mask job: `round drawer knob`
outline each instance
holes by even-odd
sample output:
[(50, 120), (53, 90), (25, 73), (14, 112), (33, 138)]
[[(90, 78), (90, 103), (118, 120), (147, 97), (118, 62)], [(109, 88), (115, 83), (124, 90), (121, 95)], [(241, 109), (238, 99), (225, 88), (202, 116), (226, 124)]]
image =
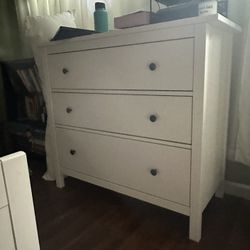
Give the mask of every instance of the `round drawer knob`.
[(156, 176), (158, 174), (158, 170), (156, 169), (151, 169), (150, 172), (152, 176)]
[(67, 107), (66, 110), (67, 113), (70, 113), (74, 110), (70, 107)]
[(150, 63), (149, 65), (149, 69), (152, 71), (155, 71), (157, 67), (158, 66), (154, 63)]
[(67, 68), (63, 68), (62, 70), (63, 74), (67, 74), (69, 71)]
[(149, 120), (150, 118), (150, 121), (154, 123), (155, 122), (157, 121), (157, 116), (155, 115), (150, 115)]
[(70, 152), (71, 155), (75, 155), (76, 154), (76, 150), (71, 149)]

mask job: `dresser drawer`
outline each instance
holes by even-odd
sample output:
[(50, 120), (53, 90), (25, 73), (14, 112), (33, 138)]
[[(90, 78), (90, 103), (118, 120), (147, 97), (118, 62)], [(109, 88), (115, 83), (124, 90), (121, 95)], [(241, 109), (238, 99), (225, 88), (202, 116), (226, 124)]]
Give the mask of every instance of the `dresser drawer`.
[(61, 168), (68, 168), (81, 173), (105, 180), (165, 199), (185, 205), (189, 205), (190, 168), (190, 150), (136, 141), (102, 135), (57, 128), (57, 143)]
[(12, 227), (9, 213), (9, 209), (8, 206), (5, 207), (1, 209), (0, 210), (0, 249), (3, 250), (14, 250), (16, 249), (14, 241), (14, 239), (12, 231)]
[(192, 97), (156, 96), (130, 95), (115, 95), (93, 94), (81, 94), (59, 93), (53, 93), (53, 99), (55, 122), (58, 124), (68, 125), (73, 126), (113, 132), (157, 139), (173, 141), (191, 144), (191, 117)]
[(153, 90), (192, 90), (193, 76), (193, 39), (177, 40), (153, 43), (135, 45), (94, 50), (89, 50), (78, 52), (73, 52), (61, 54), (49, 55), (48, 58), (50, 77), (52, 88), (77, 89), (115, 89), (134, 90), (138, 89)]
[(1, 162), (0, 163), (0, 208), (1, 208), (7, 205), (7, 200), (5, 186), (3, 176)]

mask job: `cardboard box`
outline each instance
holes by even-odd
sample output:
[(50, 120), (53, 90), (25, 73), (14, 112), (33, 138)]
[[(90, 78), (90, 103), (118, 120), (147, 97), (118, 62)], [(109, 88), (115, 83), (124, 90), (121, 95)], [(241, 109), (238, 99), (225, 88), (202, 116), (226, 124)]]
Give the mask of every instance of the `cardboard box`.
[(119, 29), (132, 27), (145, 25), (150, 24), (150, 19), (151, 21), (150, 15), (151, 17), (150, 12), (144, 11), (140, 11), (132, 13), (123, 16), (114, 18), (114, 27)]

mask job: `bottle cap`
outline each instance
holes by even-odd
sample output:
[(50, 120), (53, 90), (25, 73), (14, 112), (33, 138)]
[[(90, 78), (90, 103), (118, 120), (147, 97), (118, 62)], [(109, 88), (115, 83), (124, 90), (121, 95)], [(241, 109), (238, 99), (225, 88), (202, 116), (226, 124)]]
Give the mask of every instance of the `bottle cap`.
[(99, 9), (105, 9), (105, 3), (101, 2), (96, 2), (95, 4), (95, 8), (96, 10)]

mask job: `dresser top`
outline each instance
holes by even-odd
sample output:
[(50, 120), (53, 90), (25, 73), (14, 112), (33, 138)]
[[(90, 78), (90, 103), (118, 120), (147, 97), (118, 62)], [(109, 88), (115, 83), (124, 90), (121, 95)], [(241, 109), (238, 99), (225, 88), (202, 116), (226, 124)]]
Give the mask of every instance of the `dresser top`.
[(52, 46), (63, 43), (72, 41), (73, 42), (77, 41), (90, 40), (97, 38), (103, 38), (122, 35), (127, 35), (139, 32), (144, 32), (154, 30), (173, 28), (177, 27), (194, 25), (198, 24), (207, 23), (226, 29), (230, 29), (233, 32), (241, 32), (241, 27), (237, 24), (231, 21), (227, 18), (219, 14), (214, 14), (212, 15), (195, 17), (182, 19), (154, 24), (147, 25), (134, 27), (130, 28), (115, 30), (103, 33), (95, 34), (67, 39), (51, 42), (47, 42), (40, 45), (42, 47)]

